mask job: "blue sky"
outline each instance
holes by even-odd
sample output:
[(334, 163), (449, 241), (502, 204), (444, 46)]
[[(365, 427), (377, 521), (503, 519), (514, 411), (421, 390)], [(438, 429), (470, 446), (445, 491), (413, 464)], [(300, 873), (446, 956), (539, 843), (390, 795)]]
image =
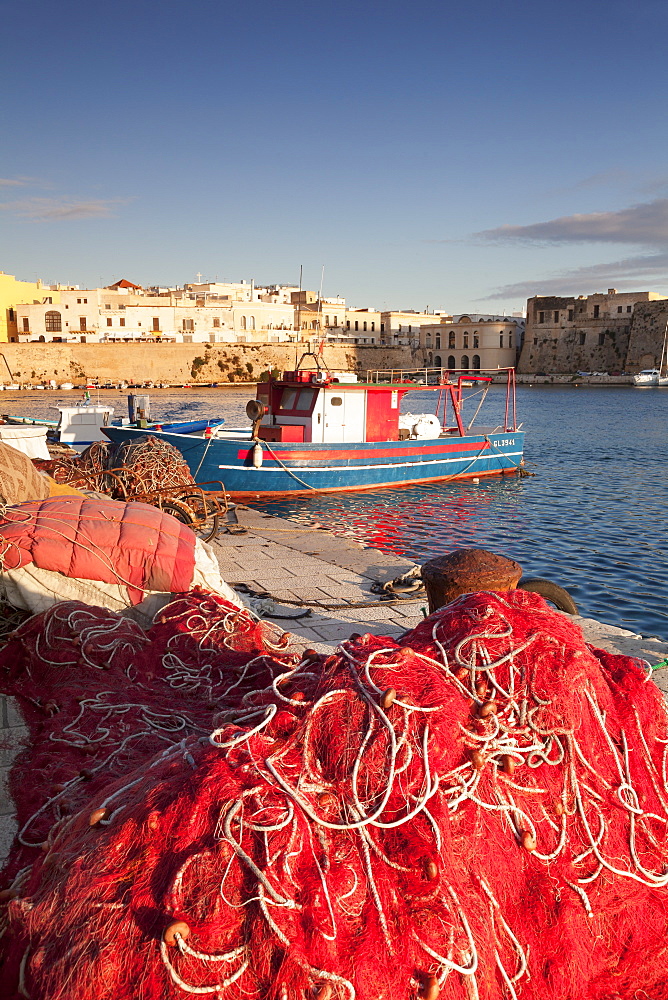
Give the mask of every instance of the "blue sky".
[(140, 284), (175, 284), (202, 279), (297, 282), (303, 264), (305, 287), (318, 288), (324, 266), (324, 292), (360, 306), (490, 312), (521, 310), (529, 295), (648, 289), (668, 294), (668, 137), (666, 133), (666, 3), (622, 0), (542, 2), (295, 2), (120, 2), (107, 6), (79, 1), (2, 3), (3, 142), (0, 148), (0, 268), (21, 278), (95, 286), (126, 277)]

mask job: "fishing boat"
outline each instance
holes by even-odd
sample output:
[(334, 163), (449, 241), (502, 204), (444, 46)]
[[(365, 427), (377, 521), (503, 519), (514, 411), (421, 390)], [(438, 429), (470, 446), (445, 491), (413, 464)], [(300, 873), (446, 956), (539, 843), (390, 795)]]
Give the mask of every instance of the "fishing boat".
[[(252, 427), (208, 429), (198, 434), (151, 430), (151, 434), (178, 447), (197, 480), (222, 480), (229, 495), (238, 500), (374, 489), (404, 485), (515, 474), (522, 465), (524, 434), (516, 418), (514, 369), (499, 369), (487, 374), (426, 369), (410, 372), (368, 372), (364, 382), (349, 372), (329, 372), (317, 360), (315, 370), (302, 367), (303, 357), (295, 369), (257, 385), (257, 397), (245, 407)], [(502, 424), (492, 427), (473, 427), (490, 386), (499, 377), (505, 378), (505, 410)], [(436, 413), (417, 415), (409, 427), (400, 427), (400, 403), (407, 392), (439, 392)], [(104, 426), (103, 433), (115, 443), (134, 438), (147, 431), (134, 427)], [(471, 420), (465, 424), (465, 410), (476, 409)], [(464, 381), (473, 384), (469, 397), (465, 396)]]

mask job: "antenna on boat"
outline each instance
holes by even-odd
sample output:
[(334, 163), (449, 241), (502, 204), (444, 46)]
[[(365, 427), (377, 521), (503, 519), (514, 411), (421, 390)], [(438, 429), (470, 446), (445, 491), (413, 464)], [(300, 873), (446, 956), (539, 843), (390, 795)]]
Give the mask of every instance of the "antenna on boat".
[(324, 344), (322, 326), (322, 296), (324, 280), (324, 273), (325, 267), (323, 263), (321, 274), (321, 279), (318, 297), (318, 320), (317, 320), (319, 339), (320, 343), (319, 348), (320, 353), (322, 354), (324, 348)]
[(300, 266), (299, 291), (297, 309), (297, 321), (298, 339), (301, 339), (301, 303), (302, 285), (303, 269), (303, 265)]

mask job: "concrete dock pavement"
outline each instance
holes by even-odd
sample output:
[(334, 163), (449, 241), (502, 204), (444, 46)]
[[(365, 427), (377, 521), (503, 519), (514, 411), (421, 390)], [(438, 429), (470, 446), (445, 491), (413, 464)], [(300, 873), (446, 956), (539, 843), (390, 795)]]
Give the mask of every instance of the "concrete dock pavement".
[[(295, 636), (296, 645), (329, 648), (355, 632), (361, 631), (396, 638), (423, 618), (422, 608), (427, 606), (423, 591), (416, 601), (398, 596), (391, 602), (382, 601), (371, 589), (373, 583), (385, 583), (409, 571), (416, 564), (407, 559), (366, 547), (316, 526), (307, 527), (248, 508), (237, 508), (238, 525), (247, 529), (245, 533), (219, 534), (214, 546), (223, 578), (232, 586), (248, 587), (256, 593), (271, 595), (277, 615), (257, 607), (257, 600), (249, 602), (267, 621), (273, 621)], [(305, 617), (284, 617), (295, 614)]]

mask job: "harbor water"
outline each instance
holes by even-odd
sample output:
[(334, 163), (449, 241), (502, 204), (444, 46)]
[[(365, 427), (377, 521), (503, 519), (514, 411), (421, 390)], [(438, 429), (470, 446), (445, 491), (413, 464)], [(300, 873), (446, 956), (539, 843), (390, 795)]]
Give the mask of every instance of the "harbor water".
[[(518, 414), (526, 432), (526, 478), (483, 479), (478, 483), (462, 482), (257, 503), (257, 507), (299, 523), (317, 522), (337, 533), (419, 563), (461, 547), (483, 547), (518, 560), (527, 576), (544, 576), (568, 589), (583, 615), (668, 640), (668, 562), (665, 555), (668, 505), (668, 389), (639, 389), (628, 386), (541, 386), (518, 387)], [(246, 426), (245, 402), (254, 395), (253, 386), (218, 389), (149, 390), (153, 419), (191, 419), (224, 415), (227, 425)], [(76, 403), (79, 392), (4, 392), (0, 400), (2, 411), (24, 416), (54, 417), (48, 406)], [(480, 420), (497, 425), (503, 420), (504, 389), (494, 386)], [(437, 393), (410, 393), (401, 401), (404, 412), (433, 412)], [(127, 414), (126, 392), (100, 392), (100, 400), (116, 406), (116, 416)]]

